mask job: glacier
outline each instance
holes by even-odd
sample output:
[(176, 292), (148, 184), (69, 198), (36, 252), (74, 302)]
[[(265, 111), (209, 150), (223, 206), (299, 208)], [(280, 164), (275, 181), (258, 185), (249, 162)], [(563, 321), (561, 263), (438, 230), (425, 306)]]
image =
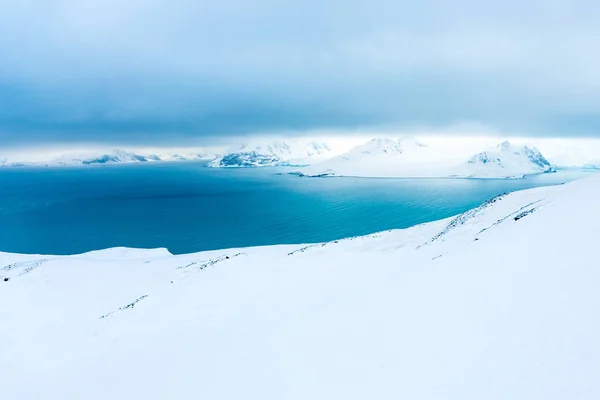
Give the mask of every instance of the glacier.
[(0, 398), (7, 399), (237, 399), (250, 396), (264, 399), (399, 398), (476, 400), (497, 399), (591, 399), (600, 397), (600, 322), (595, 318), (600, 300), (596, 226), (600, 223), (600, 177), (596, 176), (558, 186), (538, 188), (501, 195), (461, 215), (404, 229), (321, 243), (230, 249), (173, 256), (165, 249), (150, 250), (117, 248), (70, 256), (0, 254)]

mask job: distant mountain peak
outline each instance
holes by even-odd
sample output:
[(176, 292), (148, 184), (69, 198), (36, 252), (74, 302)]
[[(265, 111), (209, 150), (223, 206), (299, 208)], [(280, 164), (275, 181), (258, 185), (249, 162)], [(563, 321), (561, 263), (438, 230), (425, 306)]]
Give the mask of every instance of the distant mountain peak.
[(361, 145), (357, 146), (345, 155), (348, 156), (354, 153), (355, 154), (375, 155), (380, 154), (389, 155), (402, 154), (402, 148), (397, 141), (389, 138), (375, 138)]
[(413, 136), (403, 136), (399, 138), (398, 137), (397, 142), (402, 146), (406, 146), (406, 147), (410, 146), (415, 147), (427, 147), (427, 145), (422, 142), (417, 138)]
[(372, 139), (366, 143), (358, 146), (349, 152), (348, 154), (355, 153), (375, 155), (379, 154), (388, 155), (397, 155), (410, 152), (413, 150), (428, 147), (414, 137), (402, 137), (396, 140), (384, 137)]
[(240, 145), (231, 147), (223, 156), (216, 159), (208, 165), (212, 167), (249, 167), (272, 166), (299, 165), (305, 165), (311, 163), (313, 159), (330, 155), (332, 150), (327, 143), (315, 140), (295, 138), (288, 140), (275, 140), (255, 143), (247, 142)]
[(282, 160), (277, 156), (270, 154), (265, 154), (254, 151), (241, 151), (243, 152), (229, 153), (220, 158), (213, 161), (209, 166), (216, 167), (247, 167), (270, 166), (279, 164)]
[(495, 149), (486, 151), (473, 155), (466, 163), (472, 166), (468, 176), (479, 177), (497, 176), (516, 177), (520, 177), (529, 174), (551, 172), (555, 171), (552, 166), (536, 147), (521, 146), (512, 144), (508, 140), (497, 145)]
[(497, 148), (502, 151), (506, 151), (511, 149), (514, 146), (508, 141), (506, 140), (497, 145)]

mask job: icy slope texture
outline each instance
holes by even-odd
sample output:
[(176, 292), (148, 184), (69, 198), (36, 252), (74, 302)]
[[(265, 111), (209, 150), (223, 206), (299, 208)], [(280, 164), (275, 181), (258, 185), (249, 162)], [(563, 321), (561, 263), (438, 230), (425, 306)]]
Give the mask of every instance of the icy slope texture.
[(243, 144), (236, 148), (232, 148), (224, 155), (213, 160), (209, 165), (213, 167), (247, 167), (270, 166), (295, 165), (302, 165), (309, 164), (317, 160), (321, 160), (331, 155), (332, 149), (327, 143), (318, 141), (310, 140), (297, 139), (286, 141), (275, 141), (264, 143), (255, 143)]
[(67, 257), (0, 254), (0, 399), (237, 399), (241, 398), (282, 399), (452, 399), (463, 400), (600, 399), (600, 322), (598, 315), (600, 271), (597, 260), (597, 227), (600, 223), (600, 179), (595, 177), (560, 186), (534, 189), (500, 196), (459, 216), (411, 228), (320, 244), (236, 249), (172, 256), (165, 250), (114, 249)]
[(553, 172), (554, 168), (550, 164), (537, 148), (530, 148), (526, 146), (517, 146), (505, 141), (497, 146), (494, 150), (483, 152), (475, 155), (464, 165), (458, 168), (456, 175), (468, 177), (489, 178), (520, 178), (529, 174)]
[(428, 146), (411, 137), (396, 140), (387, 138), (376, 138), (354, 148), (348, 152), (320, 163), (315, 164), (300, 171), (302, 175), (311, 176), (322, 176), (326, 175), (337, 176), (382, 177), (423, 176), (437, 175), (432, 170), (437, 167), (434, 155), (429, 151)]

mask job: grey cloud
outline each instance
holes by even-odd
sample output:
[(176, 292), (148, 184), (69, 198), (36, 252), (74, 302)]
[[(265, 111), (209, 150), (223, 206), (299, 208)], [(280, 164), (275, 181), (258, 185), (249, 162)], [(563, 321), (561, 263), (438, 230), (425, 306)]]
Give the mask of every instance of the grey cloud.
[(0, 143), (69, 140), (118, 141), (145, 140), (151, 142), (197, 139), (211, 135), (247, 134), (272, 130), (339, 129), (374, 126), (400, 126), (412, 124), (442, 126), (464, 121), (478, 122), (508, 131), (534, 135), (599, 135), (600, 85), (600, 29), (596, 20), (600, 6), (592, 1), (560, 1), (508, 2), (444, 1), (405, 2), (378, 0), (319, 1), (223, 0), (217, 2), (182, 0), (167, 1), (61, 0), (51, 2), (27, 0), (0, 4), (0, 129)]

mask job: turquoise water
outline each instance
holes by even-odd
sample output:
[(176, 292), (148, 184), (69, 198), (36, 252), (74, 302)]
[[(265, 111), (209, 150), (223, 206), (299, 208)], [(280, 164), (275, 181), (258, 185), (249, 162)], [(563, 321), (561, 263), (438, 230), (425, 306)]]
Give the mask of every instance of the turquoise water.
[(304, 243), (330, 240), (395, 228), (403, 228), (463, 212), (500, 193), (539, 186), (561, 183), (586, 175), (584, 171), (563, 171), (516, 180), (391, 179), (331, 178), (302, 178), (290, 175), (277, 175), (273, 169), (210, 169), (199, 163), (156, 163), (146, 164), (101, 166), (80, 168), (0, 168), (0, 251), (53, 254), (71, 254), (117, 246), (149, 248), (165, 247), (175, 254), (212, 249), (286, 243)]

